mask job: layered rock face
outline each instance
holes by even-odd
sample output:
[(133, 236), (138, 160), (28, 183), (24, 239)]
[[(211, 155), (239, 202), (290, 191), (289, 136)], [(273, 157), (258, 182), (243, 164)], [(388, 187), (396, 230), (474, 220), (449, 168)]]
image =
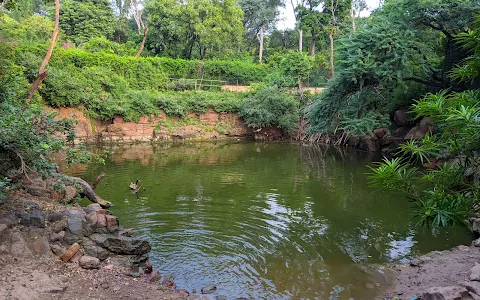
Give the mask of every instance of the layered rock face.
[(117, 143), (146, 142), (181, 140), (210, 140), (233, 139), (245, 139), (254, 137), (252, 129), (247, 127), (241, 118), (232, 113), (218, 113), (211, 109), (202, 115), (190, 114), (183, 119), (168, 118), (163, 111), (159, 111), (157, 115), (153, 116), (143, 116), (136, 122), (126, 122), (122, 116), (115, 116), (112, 120), (106, 121), (95, 119), (90, 119), (84, 115), (83, 111), (79, 108), (57, 108), (58, 118), (64, 118), (76, 120), (75, 129), (78, 140), (86, 142), (113, 142)]

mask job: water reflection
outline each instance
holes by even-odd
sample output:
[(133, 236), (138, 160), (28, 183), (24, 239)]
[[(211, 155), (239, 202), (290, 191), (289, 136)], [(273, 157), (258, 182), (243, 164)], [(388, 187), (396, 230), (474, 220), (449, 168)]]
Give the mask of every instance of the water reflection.
[[(380, 263), (402, 261), (415, 254), (452, 247), (469, 239), (469, 234), (461, 230), (433, 234), (427, 230), (415, 228), (409, 216), (410, 210), (407, 200), (391, 193), (375, 193), (367, 187), (365, 164), (378, 158), (368, 154), (339, 149), (285, 144), (239, 143), (201, 143), (197, 144), (136, 145), (108, 148), (115, 152), (107, 161), (105, 166), (93, 164), (86, 169), (75, 169), (71, 172), (91, 180), (102, 170), (107, 174), (98, 189), (98, 193), (115, 204), (113, 211), (126, 226), (140, 229), (140, 233), (151, 241), (153, 248), (152, 259), (164, 274), (174, 274), (177, 285), (190, 290), (213, 282), (218, 285), (217, 293), (233, 297), (252, 297), (258, 299), (371, 299), (386, 283), (386, 275), (369, 266)], [(146, 189), (138, 199), (129, 193), (128, 183), (138, 177)]]

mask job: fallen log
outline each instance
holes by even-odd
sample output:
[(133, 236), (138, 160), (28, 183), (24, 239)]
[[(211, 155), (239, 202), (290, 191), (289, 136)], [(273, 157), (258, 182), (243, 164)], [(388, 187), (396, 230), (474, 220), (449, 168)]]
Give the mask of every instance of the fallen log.
[(102, 180), (105, 175), (105, 174), (103, 171), (101, 174), (97, 176), (97, 177), (92, 184), (92, 186), (91, 186), (93, 190), (95, 190), (97, 185), (98, 185), (98, 183)]
[(78, 184), (82, 189), (80, 193), (81, 196), (86, 198), (95, 203), (99, 203), (102, 208), (108, 208), (112, 206), (112, 203), (103, 199), (95, 193), (93, 189), (87, 182), (80, 178), (76, 177), (72, 177), (73, 183), (74, 185)]

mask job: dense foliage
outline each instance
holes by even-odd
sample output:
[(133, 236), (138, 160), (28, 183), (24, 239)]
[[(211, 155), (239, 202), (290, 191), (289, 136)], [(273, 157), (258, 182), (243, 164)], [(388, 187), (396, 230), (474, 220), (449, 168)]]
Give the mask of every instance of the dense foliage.
[(272, 86), (268, 86), (266, 87), (261, 87), (254, 93), (242, 102), (239, 108), (239, 114), (244, 120), (247, 125), (254, 128), (261, 128), (274, 125), (285, 130), (287, 133), (291, 133), (298, 126), (299, 110), (299, 102), (292, 95), (283, 92), (276, 87)]
[[(308, 116), (311, 132), (332, 132), (341, 127), (344, 122), (353, 119), (361, 119), (373, 111), (386, 116), (398, 107), (407, 106), (427, 91), (437, 91), (442, 88), (452, 87), (456, 90), (464, 89), (463, 85), (451, 81), (448, 75), (454, 66), (468, 55), (456, 44), (454, 38), (454, 34), (467, 31), (465, 26), (473, 21), (475, 12), (479, 9), (477, 1), (410, 1), (390, 0), (382, 8), (376, 11), (366, 24), (355, 33), (342, 39), (338, 54), (337, 73), (335, 78), (329, 82), (327, 90), (308, 110)], [(377, 123), (378, 128), (383, 124)]]
[(242, 22), (243, 12), (234, 0), (213, 1), (207, 0), (190, 1), (183, 3), (173, 0), (148, 0), (146, 4), (146, 13), (148, 14), (151, 31), (147, 46), (153, 53), (189, 59), (194, 58), (205, 59), (203, 58), (221, 57), (235, 52), (241, 43), (244, 30)]
[(110, 5), (111, 5), (109, 0), (67, 0), (62, 3), (60, 18), (60, 26), (67, 36), (73, 40), (76, 44), (80, 44), (86, 42), (95, 37), (103, 37), (112, 38), (115, 28), (114, 16)]
[[(376, 167), (372, 169), (371, 179), (374, 184), (398, 190), (407, 194), (417, 205), (416, 214), (422, 224), (444, 227), (460, 224), (465, 224), (466, 219), (477, 212), (479, 196), (478, 191), (480, 184), (480, 160), (478, 151), (480, 147), (480, 92), (477, 88), (460, 92), (452, 92), (447, 89), (434, 94), (430, 93), (416, 102), (412, 107), (412, 111), (418, 119), (422, 118), (435, 126), (432, 133), (417, 141), (412, 140), (401, 146), (400, 151), (401, 156), (392, 160), (386, 159)], [(480, 15), (474, 27), (467, 32), (460, 34), (458, 39), (466, 50), (470, 50), (471, 55), (460, 65), (453, 72), (455, 78), (470, 82), (477, 80), (479, 72), (478, 57), (480, 46)]]

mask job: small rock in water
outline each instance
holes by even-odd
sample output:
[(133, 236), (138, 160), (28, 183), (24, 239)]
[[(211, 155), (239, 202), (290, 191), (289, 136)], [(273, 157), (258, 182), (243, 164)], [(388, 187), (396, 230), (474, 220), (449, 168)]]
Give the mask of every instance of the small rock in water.
[(227, 297), (223, 295), (217, 295), (215, 298), (215, 300), (227, 300)]
[(206, 286), (201, 289), (201, 293), (204, 294), (209, 294), (213, 293), (217, 289), (216, 285), (212, 284), (210, 284)]

